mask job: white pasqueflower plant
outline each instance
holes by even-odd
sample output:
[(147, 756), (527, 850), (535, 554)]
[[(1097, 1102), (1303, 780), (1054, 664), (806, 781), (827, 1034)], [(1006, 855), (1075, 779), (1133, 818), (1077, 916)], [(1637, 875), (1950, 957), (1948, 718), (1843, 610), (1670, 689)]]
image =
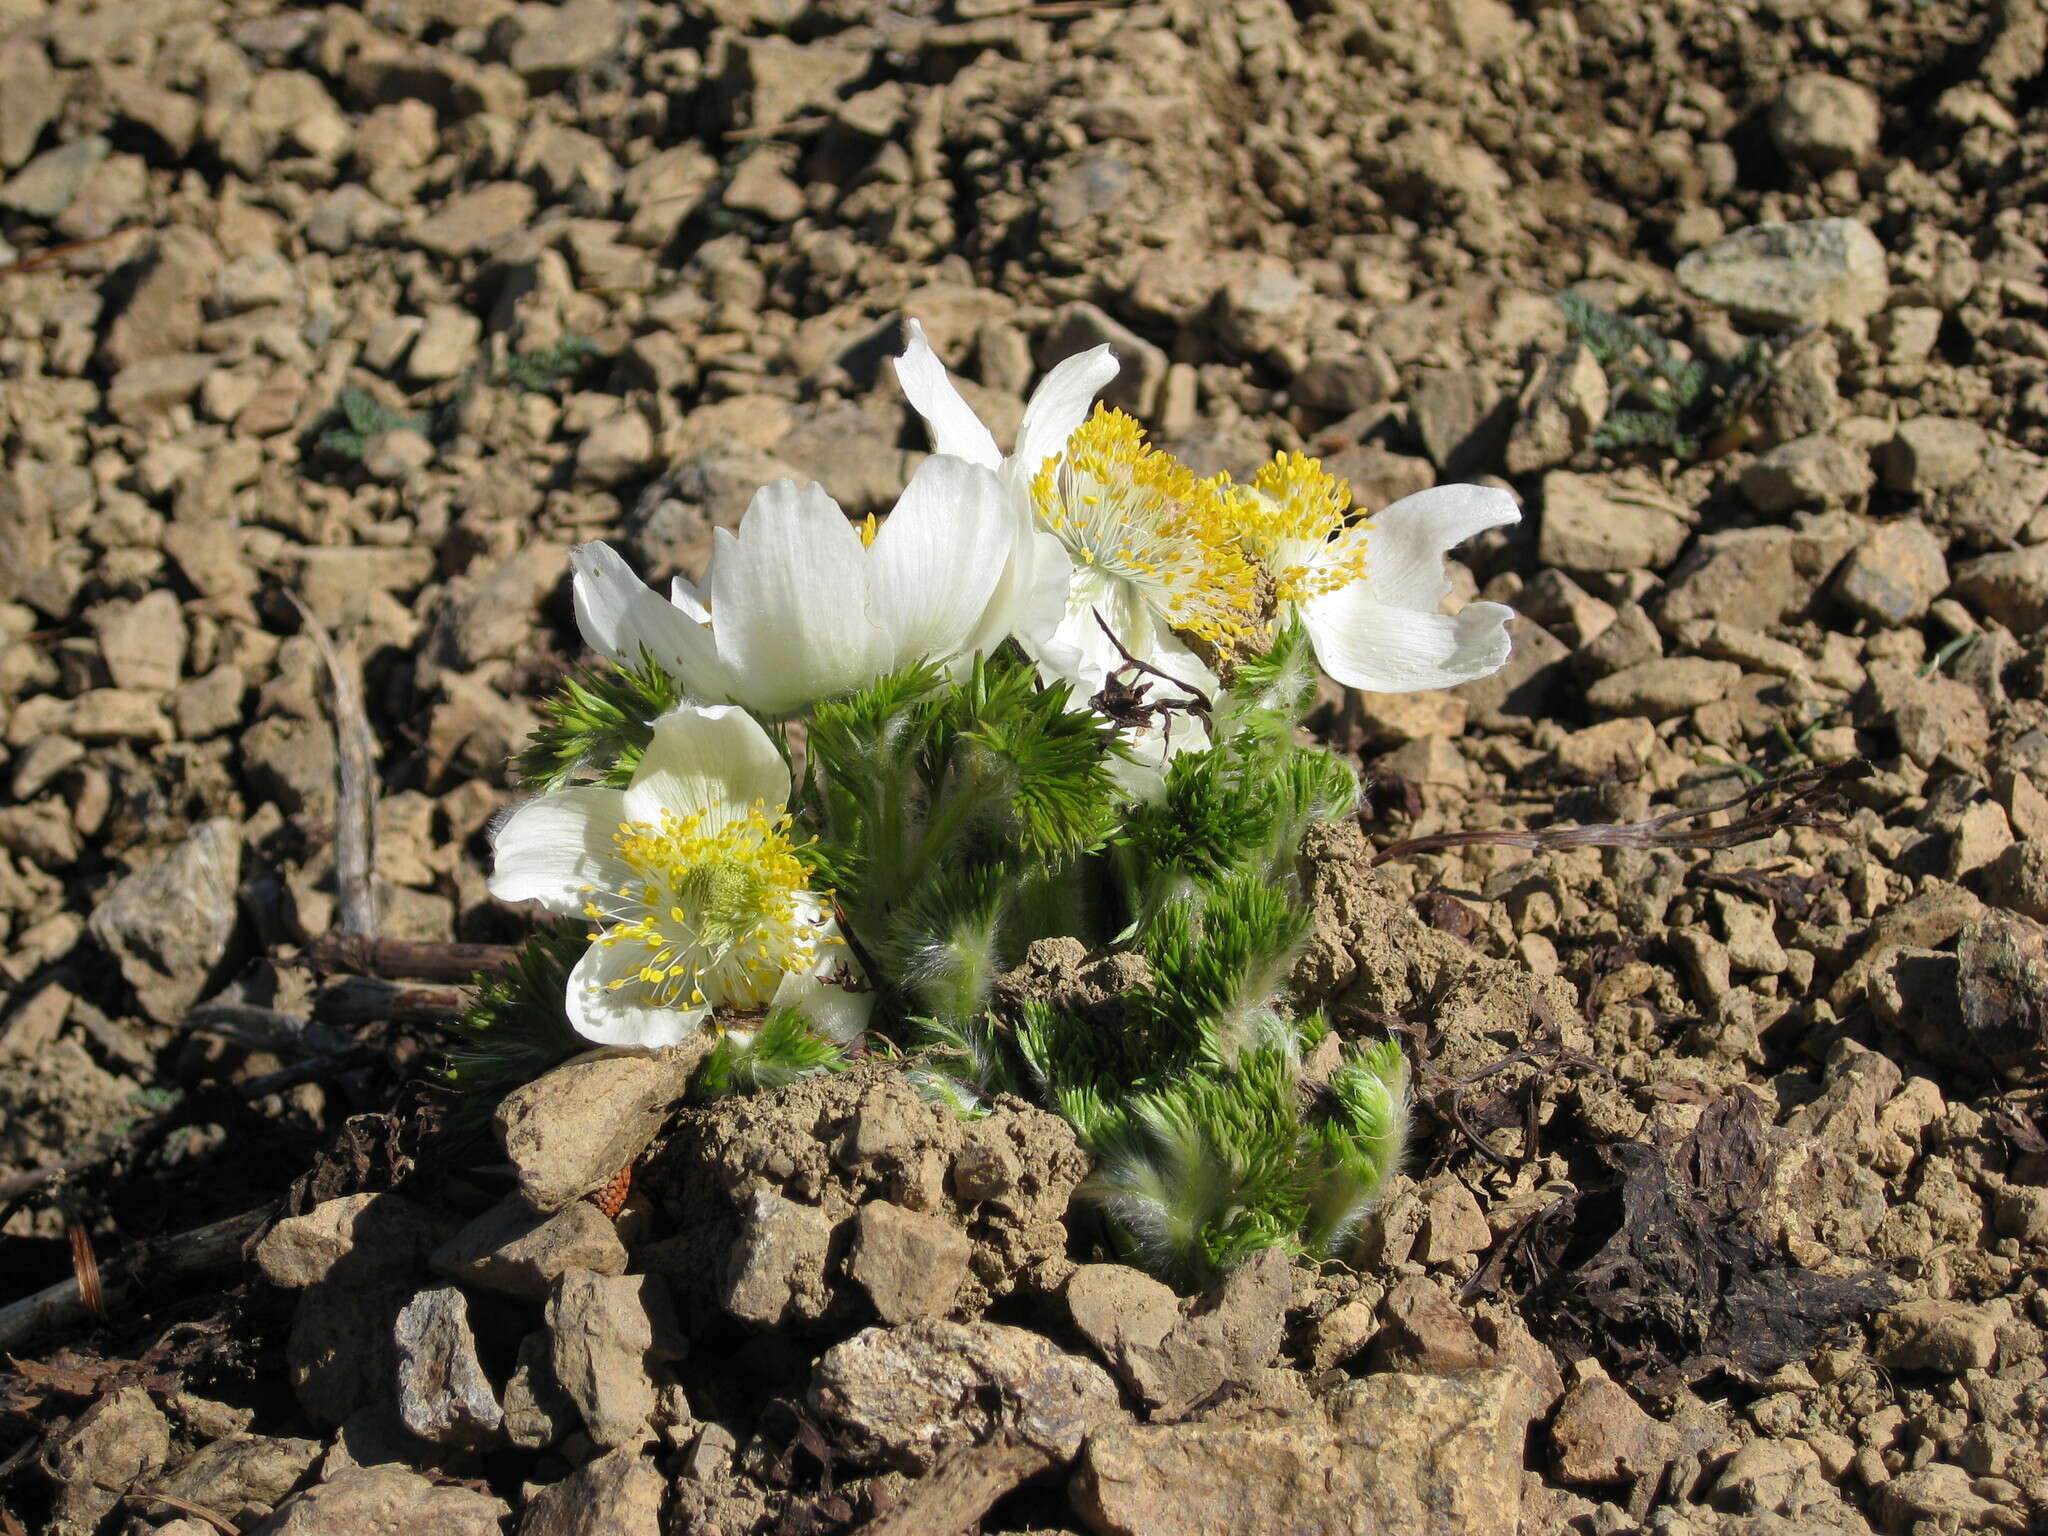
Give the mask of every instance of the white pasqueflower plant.
[(735, 533), (717, 529), (709, 570), (701, 589), (678, 577), (669, 600), (646, 587), (611, 547), (593, 541), (572, 552), (573, 593), (579, 628), (592, 650), (631, 665), (650, 654), (693, 700), (734, 702), (760, 715), (779, 716), (864, 685), (915, 661), (949, 661), (993, 648), (1008, 630), (989, 638), (989, 627), (1009, 622), (998, 592), (1010, 571), (1016, 526), (1005, 491), (992, 471), (954, 456), (934, 455), (919, 466), (888, 518), (856, 526), (823, 488), (779, 479), (755, 494)]
[(702, 1028), (715, 1009), (795, 1008), (824, 1036), (850, 1041), (864, 1026), (869, 1005), (825, 896), (810, 890), (789, 833), (790, 771), (773, 741), (754, 719), (735, 706), (682, 706), (660, 717), (625, 789), (585, 785), (543, 794), (518, 806), (495, 830), (490, 891), (503, 901), (534, 901), (553, 914), (586, 920), (591, 943), (569, 976), (565, 1012), (576, 1032), (599, 1045), (654, 1048), (676, 1044)]

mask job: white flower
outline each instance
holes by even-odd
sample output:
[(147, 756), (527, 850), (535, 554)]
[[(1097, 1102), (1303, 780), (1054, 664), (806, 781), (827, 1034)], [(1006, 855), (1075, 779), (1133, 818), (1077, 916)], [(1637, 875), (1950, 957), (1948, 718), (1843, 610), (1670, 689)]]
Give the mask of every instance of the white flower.
[(1451, 687), (1495, 673), (1509, 658), (1511, 609), (1494, 602), (1469, 602), (1453, 616), (1436, 611), (1451, 588), (1442, 559), (1449, 549), (1481, 531), (1518, 522), (1521, 511), (1507, 491), (1474, 485), (1441, 486), (1411, 495), (1368, 517), (1352, 513), (1348, 484), (1327, 474), (1315, 459), (1282, 453), (1259, 471), (1241, 504), (1243, 545), (1270, 573), (1279, 611), (1300, 613), (1322, 669), (1341, 684), (1373, 692), (1400, 692)]
[(862, 1029), (871, 999), (835, 983), (853, 972), (827, 898), (809, 890), (788, 836), (789, 769), (760, 725), (738, 708), (684, 706), (661, 717), (627, 789), (580, 787), (544, 794), (517, 807), (495, 832), (491, 892), (506, 901), (534, 900), (557, 915), (586, 917), (593, 942), (571, 974), (566, 1001), (568, 1017), (579, 1033), (602, 1045), (653, 1048), (676, 1044), (699, 1029), (714, 1008), (796, 1007), (833, 1038), (850, 1039)]
[(668, 602), (639, 581), (616, 552), (597, 542), (573, 551), (575, 613), (586, 644), (616, 661), (636, 663), (645, 647), (695, 699), (730, 700), (761, 714), (778, 715), (859, 687), (916, 660), (945, 660), (992, 648), (1003, 637), (985, 638), (993, 600), (1009, 568), (1015, 532), (1007, 495), (992, 471), (951, 456), (935, 455), (921, 464), (886, 521), (857, 528), (822, 488), (780, 479), (755, 494), (736, 533), (717, 529), (710, 568), (702, 592), (679, 579)]
[(1063, 360), (1045, 375), (1027, 402), (1012, 455), (1002, 456), (990, 431), (964, 399), (932, 349), (918, 320), (907, 321), (907, 349), (896, 361), (897, 380), (909, 402), (926, 423), (936, 453), (954, 456), (994, 471), (1004, 487), (1016, 530), (1009, 567), (990, 607), (983, 649), (990, 649), (1006, 635), (1014, 635), (1051, 675), (1080, 678), (1083, 657), (1053, 632), (1067, 614), (1074, 557), (1035, 514), (1031, 486), (1037, 476), (1065, 454), (1069, 441), (1087, 418), (1096, 394), (1116, 376), (1118, 364), (1106, 344)]

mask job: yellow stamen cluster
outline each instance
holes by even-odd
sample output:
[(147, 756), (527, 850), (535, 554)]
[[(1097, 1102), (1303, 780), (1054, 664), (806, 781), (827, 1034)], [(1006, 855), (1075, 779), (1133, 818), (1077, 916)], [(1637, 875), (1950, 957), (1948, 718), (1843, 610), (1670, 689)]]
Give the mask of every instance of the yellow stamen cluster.
[(821, 944), (836, 943), (799, 904), (807, 879), (789, 838), (789, 816), (769, 817), (759, 802), (745, 814), (709, 828), (700, 814), (683, 817), (664, 811), (659, 824), (624, 823), (615, 834), (615, 850), (636, 878), (616, 891), (593, 891), (583, 913), (595, 926), (591, 940), (606, 949), (624, 946), (643, 951), (637, 968), (606, 983), (615, 992), (636, 985), (644, 989), (644, 1002), (657, 1007), (702, 1007), (709, 1001), (766, 1005), (783, 976), (813, 967)]
[(1258, 573), (1238, 541), (1237, 494), (1225, 474), (1203, 481), (1170, 454), (1147, 445), (1138, 422), (1121, 412), (1101, 405), (1069, 441), (1063, 455), (1040, 469), (1030, 486), (1036, 514), (1079, 564), (1128, 587), (1174, 629), (1221, 649), (1248, 635), (1258, 622)]
[(1366, 567), (1366, 526), (1352, 511), (1349, 483), (1326, 472), (1318, 460), (1296, 452), (1282, 452), (1258, 470), (1247, 493), (1237, 500), (1239, 536), (1246, 551), (1265, 565), (1272, 577), (1275, 600), (1282, 605), (1304, 602), (1363, 578)]

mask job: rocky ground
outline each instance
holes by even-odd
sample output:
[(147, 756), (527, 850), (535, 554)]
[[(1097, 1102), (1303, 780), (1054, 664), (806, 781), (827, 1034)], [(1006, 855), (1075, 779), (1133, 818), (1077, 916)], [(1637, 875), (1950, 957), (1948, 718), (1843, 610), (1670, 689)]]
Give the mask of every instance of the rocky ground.
[[(1337, 1531), (1766, 1533), (2024, 1531), (2048, 1524), (2048, 927), (2048, 15), (2038, 0), (1670, 0), (1573, 6), (1478, 0), (678, 0), (417, 0), (321, 9), (204, 0), (0, 1), (0, 1042), (0, 1530), (326, 1532)], [(1465, 587), (1520, 610), (1509, 669), (1454, 694), (1331, 698), (1317, 723), (1376, 776), (1369, 815), (1304, 850), (1319, 926), (1296, 980), (1351, 1032), (1403, 1031), (1423, 1104), (1414, 1156), (1350, 1265), (1251, 1264), (1215, 1295), (1185, 1299), (1101, 1256), (1060, 1218), (1086, 1164), (1059, 1121), (1020, 1104), (961, 1125), (874, 1069), (749, 1100), (680, 1105), (687, 1058), (586, 1064), (544, 1079), (467, 1140), (424, 1079), (455, 977), (291, 959), (335, 924), (338, 768), (370, 726), (378, 936), (433, 945), (514, 941), (526, 919), (488, 898), (480, 841), (540, 695), (577, 661), (563, 555), (579, 539), (615, 538), (647, 575), (692, 572), (764, 479), (816, 476), (856, 515), (887, 508), (921, 447), (885, 365), (906, 313), (920, 317), (986, 417), (1013, 423), (1040, 367), (1106, 339), (1126, 365), (1112, 396), (1204, 470), (1299, 447), (1329, 458), (1369, 507), (1440, 480), (1504, 477), (1528, 509), (1522, 527), (1466, 550)], [(1709, 807), (1802, 772), (1834, 805), (1759, 801), (1566, 847), (1496, 840), (1371, 862), (1373, 846), (1449, 833), (1624, 824)], [(1647, 348), (1596, 317), (1635, 316), (1687, 407), (1645, 413)], [(1049, 950), (1015, 985), (1086, 988), (1087, 957)], [(324, 638), (364, 704), (336, 709)]]

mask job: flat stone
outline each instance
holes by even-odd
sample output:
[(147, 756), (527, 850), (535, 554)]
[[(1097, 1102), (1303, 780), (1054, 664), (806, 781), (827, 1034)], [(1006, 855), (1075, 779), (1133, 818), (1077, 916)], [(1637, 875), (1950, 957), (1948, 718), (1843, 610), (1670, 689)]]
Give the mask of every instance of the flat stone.
[(1882, 118), (1877, 97), (1868, 88), (1850, 80), (1819, 73), (1796, 75), (1786, 82), (1769, 114), (1769, 131), (1775, 145), (1787, 160), (1819, 175), (1864, 163), (1876, 153)]
[(612, 414), (595, 425), (578, 445), (573, 475), (579, 485), (596, 488), (612, 488), (650, 472), (656, 458), (654, 435), (645, 417), (638, 411), (629, 409)]
[(502, 1145), (517, 1169), (521, 1195), (536, 1212), (553, 1212), (607, 1183), (640, 1155), (686, 1091), (691, 1075), (712, 1045), (707, 1034), (684, 1045), (655, 1053), (592, 1053), (566, 1062), (508, 1095), (496, 1111), (495, 1122)]
[(1754, 322), (1781, 325), (1852, 323), (1879, 312), (1888, 297), (1889, 285), (1884, 247), (1866, 225), (1846, 217), (1751, 226), (1680, 259), (1676, 272), (1681, 284), (1695, 296)]
[(45, 128), (61, 113), (70, 84), (53, 69), (40, 39), (17, 33), (0, 44), (0, 171), (19, 166), (31, 156)]
[(57, 218), (70, 207), (92, 173), (98, 169), (111, 152), (111, 144), (103, 135), (87, 134), (55, 146), (32, 159), (0, 187), (0, 207), (46, 222)]
[(1597, 680), (1585, 691), (1590, 706), (1614, 714), (1661, 719), (1686, 712), (1728, 696), (1743, 674), (1735, 664), (1698, 657), (1669, 657), (1638, 664)]
[(1874, 1356), (1886, 1369), (1931, 1371), (1949, 1375), (1990, 1367), (1998, 1354), (1997, 1323), (1985, 1310), (1961, 1301), (1927, 1300), (1907, 1303), (1877, 1320)]
[(1682, 507), (1651, 485), (1633, 480), (1590, 476), (1560, 470), (1544, 475), (1538, 539), (1538, 561), (1567, 571), (1610, 572), (1640, 569), (1661, 570), (1676, 559), (1691, 531)]
[(1886, 488), (1904, 494), (1924, 496), (1960, 486), (1983, 465), (1990, 447), (1989, 435), (1975, 421), (1925, 414), (1901, 424), (1892, 440), (1879, 451), (1878, 461)]
[(92, 1532), (120, 1504), (123, 1491), (155, 1477), (170, 1455), (170, 1426), (144, 1387), (131, 1385), (116, 1389), (98, 1403), (96, 1414), (56, 1447), (49, 1466), (57, 1485), (52, 1532)]
[(425, 317), (425, 323), (406, 357), (406, 370), (415, 380), (433, 382), (456, 378), (469, 369), (475, 361), (483, 327), (482, 319), (469, 311), (448, 304), (430, 307)]
[(181, 1023), (186, 1010), (201, 996), (225, 958), (239, 919), (238, 892), (242, 853), (240, 826), (230, 817), (204, 822), (182, 843), (120, 879), (103, 896), (87, 922), (94, 939), (115, 958), (146, 1013), (163, 1023)]
[(511, 1511), (502, 1500), (458, 1484), (438, 1482), (396, 1465), (346, 1468), (319, 1485), (289, 1499), (262, 1529), (265, 1536), (450, 1536), (500, 1536)]
[(1567, 1483), (1601, 1485), (1627, 1482), (1655, 1474), (1671, 1459), (1678, 1438), (1670, 1428), (1649, 1416), (1626, 1389), (1609, 1379), (1594, 1366), (1570, 1389), (1557, 1409), (1549, 1428), (1558, 1477)]
[(783, 37), (738, 38), (730, 52), (726, 88), (737, 101), (741, 126), (766, 131), (813, 110), (830, 108), (843, 88), (867, 72), (873, 55), (866, 49), (850, 48), (831, 42), (799, 44)]
[(807, 1401), (827, 1432), (856, 1463), (922, 1474), (948, 1452), (1008, 1432), (1062, 1464), (1072, 1459), (1086, 1437), (1124, 1418), (1115, 1383), (1101, 1365), (1063, 1350), (1033, 1331), (985, 1322), (920, 1321), (893, 1328), (871, 1328), (828, 1350), (815, 1364)]
[(2026, 1528), (2019, 1512), (1981, 1496), (1970, 1473), (1962, 1466), (1934, 1461), (1885, 1482), (1876, 1492), (1873, 1502), (1877, 1518), (1885, 1531), (2020, 1531)]
[(514, 1194), (474, 1220), (432, 1254), (429, 1262), (434, 1271), (461, 1283), (537, 1301), (546, 1299), (559, 1276), (573, 1269), (603, 1275), (624, 1274), (628, 1256), (611, 1219), (588, 1201), (576, 1200), (550, 1215), (538, 1215)]
[(1981, 693), (1968, 685), (1938, 672), (1922, 677), (1918, 668), (1895, 662), (1883, 661), (1870, 664), (1865, 685), (1854, 700), (1857, 723), (1890, 726), (1906, 755), (1923, 767), (1930, 767), (1944, 754), (1974, 754), (1983, 751), (1990, 739), (1990, 721)]
[(467, 255), (501, 243), (526, 225), (537, 206), (537, 193), (521, 182), (493, 182), (456, 195), (411, 230), (410, 242), (432, 253), (452, 258)]
[(126, 424), (141, 426), (190, 400), (208, 376), (219, 366), (219, 360), (211, 355), (182, 353), (148, 358), (123, 368), (109, 384), (105, 397), (108, 410)]
[(515, 1365), (502, 1396), (504, 1435), (512, 1446), (531, 1451), (548, 1449), (581, 1423), (574, 1402), (563, 1389), (554, 1371), (551, 1340), (544, 1329), (527, 1335), (520, 1343)]
[(585, 1464), (566, 1478), (538, 1492), (527, 1505), (517, 1529), (517, 1536), (662, 1536), (661, 1513), (668, 1480), (657, 1465), (634, 1448), (623, 1448)]
[(1287, 1531), (1322, 1536), (1359, 1532), (1456, 1532), (1463, 1536), (1515, 1536), (1522, 1509), (1524, 1439), (1539, 1396), (1525, 1375), (1512, 1370), (1479, 1370), (1450, 1375), (1382, 1374), (1339, 1387), (1318, 1409), (1281, 1419), (1212, 1420), (1173, 1425), (1120, 1426), (1099, 1430), (1089, 1439), (1073, 1481), (1074, 1506), (1090, 1529), (1106, 1536), (1236, 1536), (1255, 1531)]
[(116, 687), (145, 692), (168, 692), (179, 684), (189, 636), (176, 594), (161, 588), (132, 602), (112, 602), (94, 612), (93, 621), (102, 654)]
[(264, 1518), (300, 1484), (325, 1449), (319, 1440), (233, 1433), (202, 1447), (174, 1471), (154, 1484), (163, 1494), (195, 1503), (247, 1528)]
[(1283, 1250), (1268, 1249), (1239, 1265), (1216, 1288), (1184, 1301), (1159, 1282), (1125, 1265), (1083, 1265), (1069, 1280), (1065, 1295), (1072, 1319), (1130, 1391), (1154, 1410), (1154, 1419), (1181, 1417), (1228, 1385), (1254, 1383), (1278, 1354), (1291, 1287), (1291, 1263)]
[(512, 40), (506, 62), (536, 91), (554, 90), (575, 72), (599, 62), (621, 42), (626, 12), (608, 0), (575, 0), (563, 6), (521, 6), (513, 12)]
[(436, 1239), (435, 1224), (427, 1210), (404, 1197), (386, 1192), (350, 1195), (323, 1202), (305, 1215), (283, 1219), (271, 1227), (258, 1244), (254, 1259), (268, 1281), (283, 1288), (298, 1289), (321, 1284), (338, 1273), (350, 1282), (412, 1272)]
[(837, 1227), (830, 1217), (820, 1209), (794, 1202), (772, 1189), (758, 1189), (746, 1207), (742, 1227), (727, 1257), (721, 1302), (731, 1317), (762, 1328), (778, 1327), (793, 1318), (820, 1315), (833, 1295), (826, 1277)]
[(1859, 502), (1868, 495), (1876, 479), (1866, 454), (1827, 434), (1814, 434), (1777, 445), (1746, 467), (1739, 481), (1744, 497), (1761, 512), (1780, 514), (1802, 507)]

